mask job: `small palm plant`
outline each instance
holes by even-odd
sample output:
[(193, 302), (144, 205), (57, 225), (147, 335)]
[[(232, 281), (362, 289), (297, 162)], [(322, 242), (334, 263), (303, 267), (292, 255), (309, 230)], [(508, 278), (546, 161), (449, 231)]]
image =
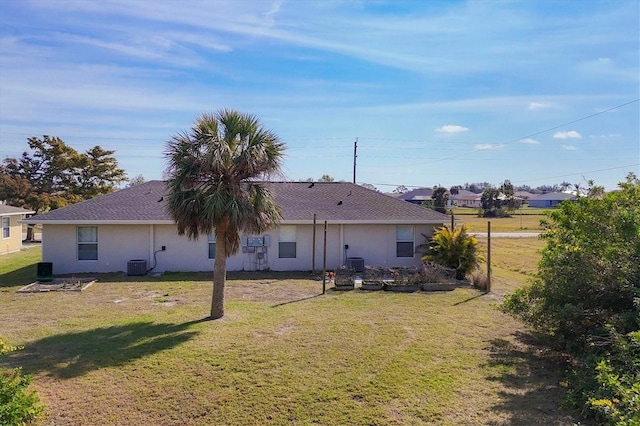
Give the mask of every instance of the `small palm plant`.
[(469, 225), (464, 225), (458, 229), (452, 229), (445, 225), (437, 230), (428, 245), (426, 254), (422, 258), (423, 261), (432, 261), (444, 266), (455, 269), (456, 273), (456, 279), (464, 279), (467, 274), (478, 268), (484, 260), (477, 239), (469, 234)]

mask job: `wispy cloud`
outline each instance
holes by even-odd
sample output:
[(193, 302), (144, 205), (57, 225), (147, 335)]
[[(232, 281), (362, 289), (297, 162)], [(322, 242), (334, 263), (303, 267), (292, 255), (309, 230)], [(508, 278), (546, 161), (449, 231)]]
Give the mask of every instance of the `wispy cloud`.
[[(610, 121), (580, 117), (628, 102), (637, 89), (637, 6), (632, 2), (558, 0), (554, 2), (379, 2), (347, 1), (307, 2), (278, 0), (195, 2), (188, 7), (176, 0), (156, 2), (123, 0), (85, 1), (4, 1), (0, 23), (0, 160), (5, 150), (22, 151), (25, 134), (50, 134), (69, 137), (69, 142), (90, 144), (94, 136), (125, 157), (132, 138), (156, 149), (174, 132), (189, 126), (197, 114), (226, 106), (257, 114), (287, 142), (294, 141), (310, 160), (327, 149), (319, 140), (357, 136), (390, 141), (376, 144), (423, 162), (441, 162), (426, 183), (424, 173), (410, 174), (404, 160), (389, 164), (389, 154), (364, 159), (359, 168), (364, 182), (379, 179), (381, 167), (400, 184), (418, 185), (511, 178), (527, 184), (547, 176), (615, 167), (618, 157), (638, 153), (638, 104), (630, 104), (608, 115)], [(288, 174), (296, 178), (328, 173), (340, 180), (353, 164), (348, 147), (344, 152), (331, 149), (331, 168), (326, 163), (287, 161)], [(159, 178), (160, 166), (132, 160), (125, 166), (130, 174), (144, 173), (146, 178)], [(568, 165), (556, 152), (581, 150), (580, 158)], [(475, 162), (473, 167), (447, 167), (459, 158)], [(410, 145), (411, 154), (403, 154), (396, 141)], [(501, 162), (500, 171), (492, 161), (476, 161), (478, 156)], [(606, 156), (614, 142), (617, 158)], [(554, 81), (571, 81), (567, 85), (551, 87)], [(537, 166), (544, 159), (544, 171)]]
[(577, 150), (577, 147), (573, 145), (564, 145), (561, 147), (565, 150), (569, 151), (573, 151)]
[(531, 110), (537, 110), (549, 108), (551, 107), (551, 105), (547, 103), (537, 102), (531, 102), (530, 104), (529, 102), (528, 109)]
[(502, 144), (476, 144), (475, 146), (474, 144), (474, 149), (479, 150), (494, 150), (501, 149), (505, 146)]
[(562, 131), (556, 132), (553, 136), (553, 138), (558, 139), (581, 139), (582, 135), (576, 131), (572, 130), (570, 131)]
[(612, 133), (608, 134), (597, 134), (589, 135), (589, 138), (596, 139), (597, 139), (618, 138), (622, 136), (621, 134), (617, 133)]
[(276, 15), (280, 10), (281, 7), (283, 3), (283, 0), (276, 0), (275, 2), (274, 0), (272, 7), (269, 11), (264, 13), (264, 15), (267, 19), (267, 21), (270, 25), (274, 25), (275, 23), (275, 19), (274, 19)]
[(469, 129), (466, 127), (458, 125), (444, 125), (439, 128), (435, 129), (437, 132), (446, 133), (459, 133), (468, 131)]

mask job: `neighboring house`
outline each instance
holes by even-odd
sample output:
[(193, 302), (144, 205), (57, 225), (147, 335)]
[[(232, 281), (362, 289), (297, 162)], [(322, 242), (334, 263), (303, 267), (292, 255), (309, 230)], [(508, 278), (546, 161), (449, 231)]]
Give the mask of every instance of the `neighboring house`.
[(18, 222), (28, 214), (32, 214), (35, 212), (21, 208), (10, 206), (4, 204), (0, 204), (0, 219), (1, 225), (0, 248), (0, 255), (3, 254), (19, 251), (22, 247), (22, 224)]
[(520, 201), (520, 206), (527, 204), (529, 199), (535, 195), (529, 192), (525, 191), (515, 191), (514, 193), (514, 197), (518, 200)]
[(477, 194), (467, 190), (459, 189), (457, 194), (452, 194), (450, 198), (450, 204), (454, 206), (462, 207), (479, 208), (481, 207), (481, 194)]
[(514, 197), (518, 199), (525, 200), (525, 201), (536, 195), (536, 194), (531, 193), (526, 191), (515, 191), (514, 193)]
[[(424, 234), (430, 238), (435, 228), (449, 222), (449, 216), (347, 182), (267, 182), (284, 214), (281, 225), (263, 235), (242, 235), (242, 252), (228, 258), (227, 270), (321, 270), (323, 261), (324, 221), (328, 222), (326, 240), (327, 268), (332, 269), (348, 263), (385, 266), (412, 266), (420, 264), (420, 255), (415, 248), (425, 242)], [(176, 225), (166, 210), (164, 181), (150, 181), (30, 218), (26, 223), (42, 225), (42, 260), (53, 264), (53, 274), (128, 271), (133, 261), (146, 263), (147, 270), (155, 266), (154, 271), (212, 271), (216, 240), (204, 234), (196, 241), (178, 235)]]
[(576, 199), (575, 195), (566, 193), (556, 192), (549, 193), (536, 195), (529, 198), (528, 203), (529, 207), (536, 207), (540, 208), (551, 207), (555, 207), (561, 202), (567, 200), (574, 200)]
[(421, 188), (418, 188), (401, 194), (395, 197), (402, 200), (407, 201), (413, 204), (422, 205), (426, 201), (430, 201), (433, 193), (433, 188), (425, 187)]

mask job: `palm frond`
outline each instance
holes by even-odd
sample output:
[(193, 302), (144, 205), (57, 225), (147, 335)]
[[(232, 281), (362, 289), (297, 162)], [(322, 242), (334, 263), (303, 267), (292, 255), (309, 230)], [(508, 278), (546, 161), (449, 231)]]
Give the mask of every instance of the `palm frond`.
[(225, 244), (227, 257), (234, 254), (240, 249), (239, 233), (243, 231), (261, 233), (278, 224), (281, 217), (281, 212), (267, 187), (255, 180), (279, 171), (285, 146), (276, 134), (262, 127), (257, 117), (229, 109), (224, 109), (212, 114), (201, 114), (190, 131), (177, 134), (167, 144), (165, 155), (168, 164), (166, 172), (167, 208), (176, 222), (180, 234), (195, 239), (200, 235), (209, 233), (219, 226), (226, 228)]

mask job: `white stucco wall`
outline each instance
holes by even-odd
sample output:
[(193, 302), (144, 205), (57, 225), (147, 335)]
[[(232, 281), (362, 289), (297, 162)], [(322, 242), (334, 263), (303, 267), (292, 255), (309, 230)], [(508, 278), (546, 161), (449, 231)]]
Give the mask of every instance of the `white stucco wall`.
[[(214, 259), (208, 259), (208, 239), (204, 235), (196, 241), (190, 240), (185, 236), (178, 236), (174, 225), (98, 225), (98, 260), (77, 260), (77, 226), (44, 224), (42, 238), (43, 262), (53, 262), (53, 274), (86, 273), (98, 273), (126, 271), (128, 261), (135, 259), (146, 260), (148, 269), (154, 265), (154, 251), (158, 262), (154, 271), (212, 271)], [(345, 263), (347, 257), (362, 257), (367, 265), (388, 266), (408, 266), (420, 264), (420, 254), (410, 258), (396, 258), (396, 225), (380, 224), (329, 224), (327, 230), (327, 269), (334, 269)], [(296, 258), (279, 258), (279, 231), (275, 229), (268, 232), (270, 236), (270, 246), (265, 248), (264, 260), (257, 262), (255, 253), (238, 253), (227, 260), (228, 271), (265, 269), (278, 270), (312, 270), (313, 224), (296, 225)], [(323, 224), (316, 224), (315, 269), (321, 271), (323, 264), (323, 251), (324, 231)], [(424, 243), (424, 237), (420, 234), (433, 235), (433, 225), (414, 225), (414, 246)], [(166, 247), (166, 251), (160, 251), (162, 246)], [(350, 245), (345, 252), (344, 245)]]

